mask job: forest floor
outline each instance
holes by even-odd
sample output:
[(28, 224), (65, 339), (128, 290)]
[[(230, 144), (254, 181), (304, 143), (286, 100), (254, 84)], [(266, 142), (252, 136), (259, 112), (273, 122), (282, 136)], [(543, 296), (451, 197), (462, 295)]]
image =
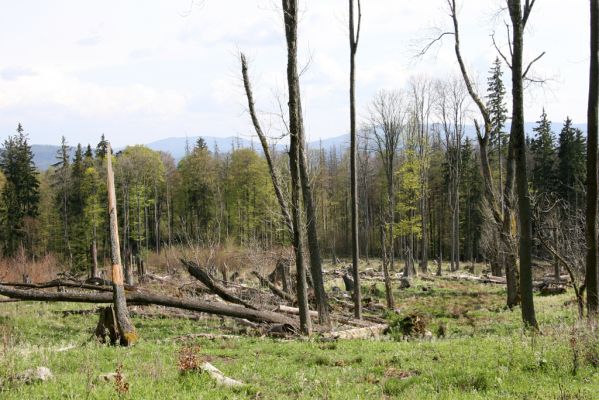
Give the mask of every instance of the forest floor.
[[(391, 398), (420, 399), (599, 399), (599, 337), (577, 322), (573, 292), (545, 297), (534, 295), (541, 335), (523, 331), (519, 307), (511, 311), (504, 308), (505, 287), (501, 285), (430, 278), (415, 278), (410, 288), (394, 291), (401, 315), (417, 312), (424, 316), (433, 338), (402, 340), (357, 340), (321, 341), (317, 336), (308, 340), (291, 340), (236, 335), (226, 338), (176, 338), (195, 333), (231, 333), (234, 323), (220, 318), (204, 317), (198, 320), (132, 317), (141, 338), (131, 349), (100, 344), (92, 338), (98, 318), (96, 314), (68, 314), (67, 310), (96, 309), (96, 305), (26, 302), (0, 303), (0, 399), (108, 399), (119, 398), (142, 399), (298, 399), (368, 399)], [(233, 388), (217, 386), (209, 376), (195, 371), (180, 372), (181, 364), (189, 364), (190, 353), (200, 361), (209, 361), (227, 376), (243, 382), (244, 386)], [(46, 382), (26, 385), (15, 378), (23, 371), (41, 366), (49, 367), (54, 376)], [(364, 284), (364, 292), (376, 297), (383, 295), (383, 283)], [(101, 375), (118, 371), (121, 379), (105, 382)]]

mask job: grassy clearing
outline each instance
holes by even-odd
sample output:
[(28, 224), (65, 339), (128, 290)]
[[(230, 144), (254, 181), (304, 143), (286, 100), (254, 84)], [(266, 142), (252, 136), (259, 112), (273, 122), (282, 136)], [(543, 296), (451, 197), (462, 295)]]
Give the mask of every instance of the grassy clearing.
[[(505, 293), (503, 286), (438, 280), (431, 282), (416, 279), (412, 288), (396, 292), (396, 299), (403, 313), (418, 311), (426, 317), (429, 328), (434, 334), (439, 326), (444, 325), (447, 337), (424, 341), (342, 341), (335, 343), (317, 341), (284, 341), (265, 338), (246, 337), (232, 339), (173, 341), (173, 337), (190, 333), (220, 331), (221, 319), (207, 319), (199, 321), (133, 318), (141, 336), (140, 342), (131, 349), (101, 345), (90, 339), (97, 320), (97, 315), (62, 315), (61, 310), (96, 307), (74, 304), (42, 304), (33, 302), (0, 304), (0, 333), (1, 343), (0, 378), (4, 383), (0, 392), (0, 398), (14, 399), (61, 398), (67, 399), (162, 398), (192, 399), (299, 398), (371, 399), (376, 398), (445, 399), (599, 399), (599, 339), (585, 333), (585, 328), (574, 329), (575, 317), (571, 293), (559, 296), (535, 298), (543, 334), (531, 336), (522, 331), (519, 310), (507, 311), (503, 307)], [(197, 372), (179, 373), (178, 367), (180, 350), (198, 346), (198, 357), (208, 360), (228, 376), (248, 383), (243, 389), (218, 388), (206, 375)], [(50, 382), (26, 385), (12, 381), (14, 376), (25, 369), (43, 365), (50, 368), (55, 376)], [(118, 394), (115, 383), (97, 380), (101, 374), (115, 372), (119, 365), (130, 390), (125, 394)], [(61, 352), (57, 350), (71, 344), (77, 347)], [(372, 289), (372, 284), (365, 284), (364, 291)]]

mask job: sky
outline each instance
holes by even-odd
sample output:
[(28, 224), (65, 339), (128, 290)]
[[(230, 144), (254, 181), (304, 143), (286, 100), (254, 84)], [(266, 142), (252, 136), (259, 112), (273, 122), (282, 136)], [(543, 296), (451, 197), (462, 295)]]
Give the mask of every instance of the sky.
[[(190, 136), (251, 137), (252, 131), (240, 77), (239, 50), (247, 53), (257, 106), (265, 129), (274, 137), (281, 134), (280, 106), (285, 109), (285, 81), (286, 49), (279, 0), (148, 0), (144, 1), (122, 0), (85, 1), (77, 0), (0, 0), (0, 141), (13, 134), (18, 123), (22, 123), (33, 144), (58, 144), (63, 134), (69, 143), (97, 143), (102, 133), (116, 146), (147, 143), (164, 138)], [(448, 37), (421, 59), (415, 55), (437, 31), (447, 29), (450, 23), (445, 0), (362, 0), (362, 29), (357, 55), (357, 107), (359, 121), (368, 119), (368, 106), (379, 89), (404, 89), (412, 78), (445, 78), (457, 73), (452, 38)], [(526, 121), (536, 121), (544, 107), (552, 121), (561, 121), (570, 115), (578, 124), (586, 121), (588, 66), (588, 1), (538, 0), (529, 22), (525, 40), (525, 60), (531, 60), (545, 50), (546, 54), (533, 68), (534, 76), (546, 79), (546, 84), (529, 86), (525, 101)], [(339, 0), (300, 0), (299, 57), (306, 132), (310, 140), (342, 135), (349, 131), (348, 81), (349, 77), (348, 2)], [(483, 91), (488, 69), (497, 55), (489, 35), (494, 32), (501, 48), (506, 49), (506, 14), (500, 12), (505, 0), (458, 0), (464, 59)]]

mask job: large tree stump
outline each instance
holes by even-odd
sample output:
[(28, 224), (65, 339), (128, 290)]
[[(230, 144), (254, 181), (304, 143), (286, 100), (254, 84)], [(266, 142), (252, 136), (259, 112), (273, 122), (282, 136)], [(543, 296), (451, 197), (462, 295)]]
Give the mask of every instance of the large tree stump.
[(116, 315), (112, 306), (108, 306), (100, 309), (99, 320), (94, 333), (97, 339), (102, 343), (109, 343), (113, 345), (118, 343), (122, 344), (120, 341), (120, 337), (117, 326)]

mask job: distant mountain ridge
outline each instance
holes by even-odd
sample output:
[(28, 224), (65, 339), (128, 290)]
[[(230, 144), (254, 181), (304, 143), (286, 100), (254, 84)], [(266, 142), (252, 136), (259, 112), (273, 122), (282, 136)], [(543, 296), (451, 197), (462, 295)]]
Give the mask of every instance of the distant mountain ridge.
[[(200, 136), (191, 136), (187, 137), (171, 137), (158, 140), (145, 145), (152, 150), (167, 152), (171, 154), (177, 162), (185, 156), (187, 146), (192, 149)], [(223, 153), (227, 153), (236, 148), (253, 148), (260, 152), (261, 148), (258, 139), (250, 139), (232, 136), (223, 138), (210, 136), (201, 136), (206, 143), (209, 149), (213, 152), (217, 151)], [(49, 168), (53, 164), (57, 162), (56, 156), (60, 146), (56, 145), (45, 145), (33, 144), (32, 148), (35, 164), (39, 170), (43, 171)], [(342, 151), (349, 146), (349, 134), (345, 134), (330, 138), (308, 141), (308, 146), (315, 149), (321, 147), (326, 150), (333, 148)], [(558, 137), (564, 122), (552, 122), (553, 130)], [(475, 128), (471, 125), (466, 125), (466, 137), (475, 138)], [(529, 122), (525, 124), (526, 134), (532, 135), (536, 122)], [(582, 130), (586, 134), (587, 129), (586, 124), (573, 124), (574, 127)], [(287, 145), (283, 143), (280, 143), (275, 147), (280, 150), (284, 150)], [(74, 148), (70, 148), (71, 158), (74, 153)], [(115, 148), (116, 152), (124, 148)]]

